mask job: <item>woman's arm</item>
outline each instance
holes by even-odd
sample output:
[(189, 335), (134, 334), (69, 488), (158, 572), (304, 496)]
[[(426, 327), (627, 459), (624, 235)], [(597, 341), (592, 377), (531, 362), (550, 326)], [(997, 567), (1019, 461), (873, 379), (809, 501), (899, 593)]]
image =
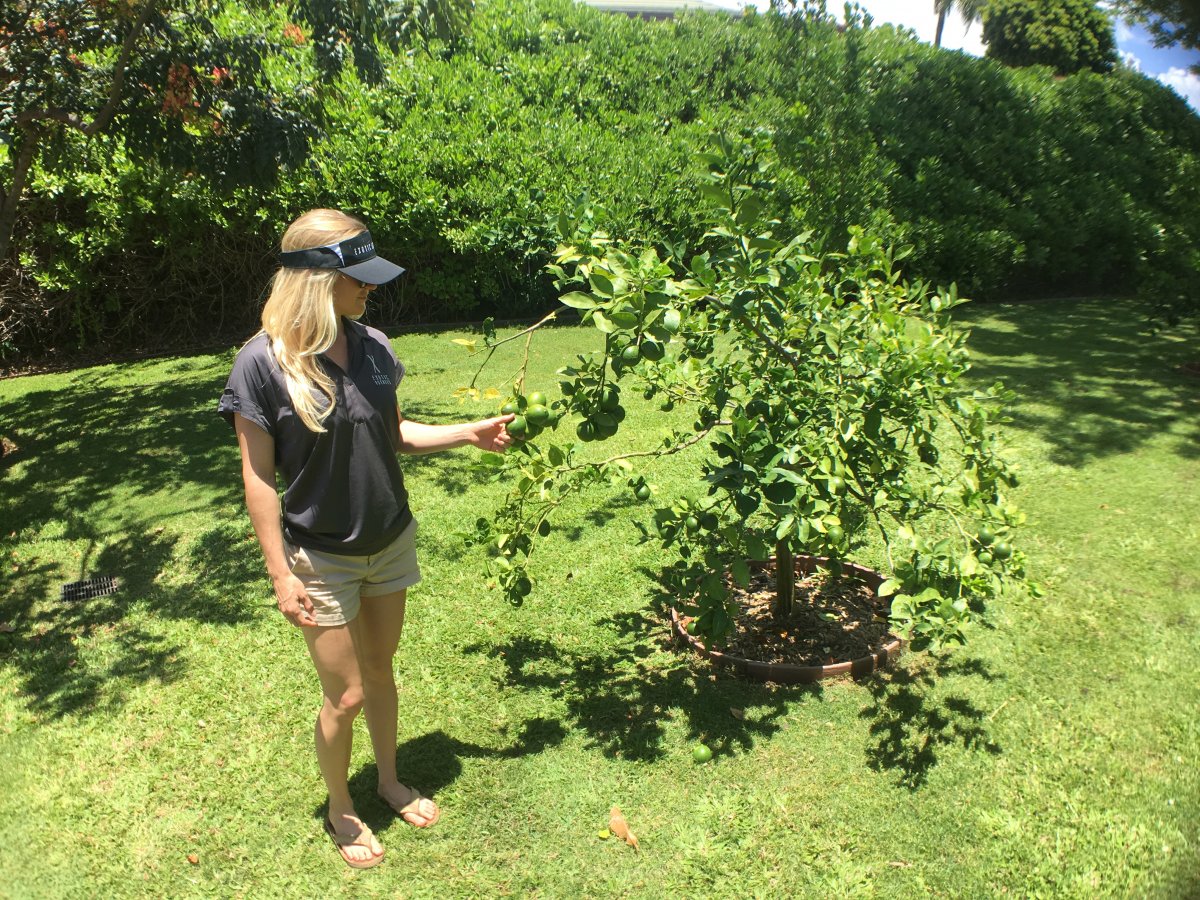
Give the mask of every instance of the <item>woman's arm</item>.
[(276, 594), (278, 608), (294, 625), (312, 627), (317, 625), (313, 613), (313, 605), (302, 583), (291, 571), (286, 558), (279, 512), (279, 500), (275, 485), (274, 438), (239, 414), (234, 414), (234, 424), (241, 452), (246, 504)]
[(511, 445), (512, 441), (504, 426), (513, 419), (514, 415), (506, 415), (475, 422), (450, 425), (429, 425), (406, 420), (401, 414), (399, 428), (401, 451), (407, 454), (423, 454), (470, 445), (483, 450), (503, 452)]

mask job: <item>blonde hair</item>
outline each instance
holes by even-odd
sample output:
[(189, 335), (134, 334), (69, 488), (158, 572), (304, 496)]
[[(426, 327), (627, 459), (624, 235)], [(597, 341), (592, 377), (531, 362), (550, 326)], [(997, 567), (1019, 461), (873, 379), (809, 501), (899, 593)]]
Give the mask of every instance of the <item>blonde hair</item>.
[[(321, 367), (317, 357), (332, 346), (337, 336), (337, 317), (335, 313), (333, 292), (339, 273), (333, 269), (308, 268), (304, 269), (282, 268), (274, 275), (270, 293), (262, 313), (262, 333), (266, 333), (276, 360), (282, 370), (293, 408), (310, 431), (321, 433), (325, 431), (323, 423), (333, 411), (336, 400), (334, 382)], [(367, 230), (364, 223), (337, 210), (314, 209), (302, 215), (289, 226), (280, 242), (283, 252), (332, 245)]]

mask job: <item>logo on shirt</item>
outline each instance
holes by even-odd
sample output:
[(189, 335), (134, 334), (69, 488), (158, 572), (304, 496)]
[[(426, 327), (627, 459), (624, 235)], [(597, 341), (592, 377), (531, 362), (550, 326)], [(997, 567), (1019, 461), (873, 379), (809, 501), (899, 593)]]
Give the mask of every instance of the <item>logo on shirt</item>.
[(376, 385), (383, 386), (391, 386), (391, 381), (386, 375), (382, 373), (373, 357), (367, 356), (368, 359), (374, 371), (372, 378), (372, 382)]

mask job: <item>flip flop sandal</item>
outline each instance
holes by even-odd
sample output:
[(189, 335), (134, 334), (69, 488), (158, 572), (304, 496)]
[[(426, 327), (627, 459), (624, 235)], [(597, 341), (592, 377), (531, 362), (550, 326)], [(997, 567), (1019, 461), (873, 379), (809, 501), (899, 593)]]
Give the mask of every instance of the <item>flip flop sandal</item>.
[(345, 863), (349, 866), (356, 869), (365, 869), (373, 867), (382, 862), (384, 857), (383, 853), (371, 857), (365, 860), (359, 860), (351, 858), (344, 852), (343, 848), (349, 846), (363, 846), (370, 850), (373, 834), (365, 823), (360, 823), (361, 829), (356, 835), (339, 834), (327, 816), (324, 822), (325, 830), (337, 848)]
[[(431, 817), (426, 817), (421, 811), (420, 806), (421, 800), (430, 800), (417, 791), (410, 788), (412, 799), (403, 806), (396, 806), (389, 801), (382, 794), (378, 795), (392, 808), (396, 815), (408, 824), (417, 828), (427, 828), (435, 824), (440, 819), (440, 808), (434, 803), (435, 811)], [(410, 820), (407, 816), (416, 816), (428, 819), (424, 824), (418, 824)]]

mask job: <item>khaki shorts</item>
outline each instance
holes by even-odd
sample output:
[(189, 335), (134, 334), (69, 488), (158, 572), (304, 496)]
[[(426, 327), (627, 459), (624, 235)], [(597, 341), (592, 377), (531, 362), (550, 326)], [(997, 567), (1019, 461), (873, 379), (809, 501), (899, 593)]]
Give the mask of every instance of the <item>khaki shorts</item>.
[(354, 619), (360, 610), (360, 598), (387, 595), (407, 588), (422, 580), (415, 545), (417, 523), (415, 518), (390, 545), (378, 553), (366, 556), (342, 555), (306, 549), (285, 543), (289, 568), (303, 583), (314, 606), (314, 618), (319, 626), (342, 625)]

